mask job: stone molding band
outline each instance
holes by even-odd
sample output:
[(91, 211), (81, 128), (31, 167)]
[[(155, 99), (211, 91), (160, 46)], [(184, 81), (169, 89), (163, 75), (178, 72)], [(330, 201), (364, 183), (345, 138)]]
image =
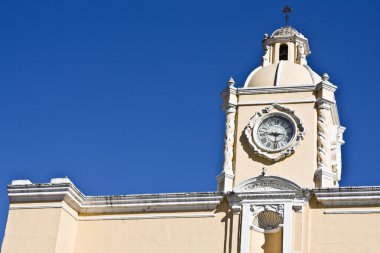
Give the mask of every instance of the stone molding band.
[[(132, 213), (136, 212), (149, 213), (160, 211), (166, 212), (173, 211), (208, 211), (215, 210), (217, 206), (225, 199), (229, 202), (230, 208), (238, 213), (242, 203), (247, 202), (260, 204), (271, 203), (275, 200), (283, 202), (290, 200), (295, 204), (300, 205), (312, 195), (316, 197), (317, 201), (326, 206), (380, 206), (380, 187), (345, 187), (335, 188), (305, 189), (297, 188), (295, 184), (285, 179), (266, 177), (247, 180), (244, 186), (240, 186), (233, 192), (176, 193), (170, 194), (155, 194), (100, 196), (84, 196), (72, 183), (54, 184), (40, 184), (8, 185), (8, 194), (11, 206), (11, 209), (20, 208), (36, 208), (36, 206), (54, 205), (54, 203), (61, 205), (65, 203), (78, 213), (114, 213), (121, 212)], [(275, 180), (279, 186), (270, 190), (266, 185), (267, 180)], [(251, 184), (255, 186), (250, 187)]]

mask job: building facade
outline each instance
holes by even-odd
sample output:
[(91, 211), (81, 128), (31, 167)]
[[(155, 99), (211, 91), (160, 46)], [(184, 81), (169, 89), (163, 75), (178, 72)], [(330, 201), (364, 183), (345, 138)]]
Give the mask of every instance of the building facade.
[(328, 74), (318, 75), (306, 64), (310, 50), (307, 38), (292, 27), (285, 26), (264, 37), (262, 43), (264, 51), (261, 65), (252, 71), (243, 87), (237, 88), (233, 79), (229, 80), (226, 88), (222, 93), (226, 122), (224, 160), (222, 172), (217, 177), (217, 191), (212, 192), (102, 196), (85, 196), (68, 178), (56, 178), (45, 184), (35, 184), (27, 180), (15, 180), (7, 188), (10, 202), (8, 219), (2, 249), (2, 253), (116, 253), (120, 252), (163, 253), (293, 253), (380, 252), (380, 187), (338, 187), (342, 172), (341, 149), (345, 127), (341, 126), (334, 94), (337, 87), (330, 82)]

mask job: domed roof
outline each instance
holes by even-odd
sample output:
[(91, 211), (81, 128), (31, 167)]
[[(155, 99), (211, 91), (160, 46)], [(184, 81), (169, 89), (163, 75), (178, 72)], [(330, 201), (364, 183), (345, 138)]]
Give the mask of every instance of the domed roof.
[(288, 36), (297, 35), (303, 37), (303, 35), (294, 28), (289, 26), (284, 26), (286, 27), (281, 27), (281, 28), (276, 30), (273, 32), (271, 37), (284, 36)]
[(302, 65), (298, 64), (288, 61), (280, 61), (280, 62), (263, 67), (260, 66), (250, 73), (246, 81), (244, 87), (256, 87), (279, 86), (286, 86), (309, 85), (315, 85), (321, 81), (321, 77), (317, 74), (309, 67), (306, 65)]

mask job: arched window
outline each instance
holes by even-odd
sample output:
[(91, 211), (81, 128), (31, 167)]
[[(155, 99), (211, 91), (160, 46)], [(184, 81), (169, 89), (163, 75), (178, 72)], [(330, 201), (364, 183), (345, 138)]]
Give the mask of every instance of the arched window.
[(280, 44), (279, 55), (279, 60), (288, 60), (288, 45), (286, 44), (282, 44), (281, 46)]

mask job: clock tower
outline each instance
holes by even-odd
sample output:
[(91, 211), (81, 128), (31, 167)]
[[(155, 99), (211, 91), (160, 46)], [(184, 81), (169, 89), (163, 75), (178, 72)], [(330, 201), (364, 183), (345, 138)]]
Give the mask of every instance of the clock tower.
[(329, 81), (329, 77), (326, 73), (321, 76), (314, 72), (307, 63), (307, 58), (310, 53), (309, 43), (306, 37), (295, 29), (289, 26), (285, 26), (273, 32), (271, 36), (265, 34), (262, 42), (263, 52), (261, 65), (252, 71), (246, 80), (243, 87), (239, 89), (232, 78), (228, 81), (228, 86), (222, 93), (223, 101), (223, 109), (226, 113), (225, 156), (222, 173), (218, 177), (218, 189), (225, 192), (232, 191), (247, 180), (261, 175), (281, 177), (291, 181), (303, 188), (326, 187), (338, 187), (341, 174), (341, 146), (344, 142), (342, 137), (345, 128), (340, 125), (336, 102), (334, 94), (337, 87)]

